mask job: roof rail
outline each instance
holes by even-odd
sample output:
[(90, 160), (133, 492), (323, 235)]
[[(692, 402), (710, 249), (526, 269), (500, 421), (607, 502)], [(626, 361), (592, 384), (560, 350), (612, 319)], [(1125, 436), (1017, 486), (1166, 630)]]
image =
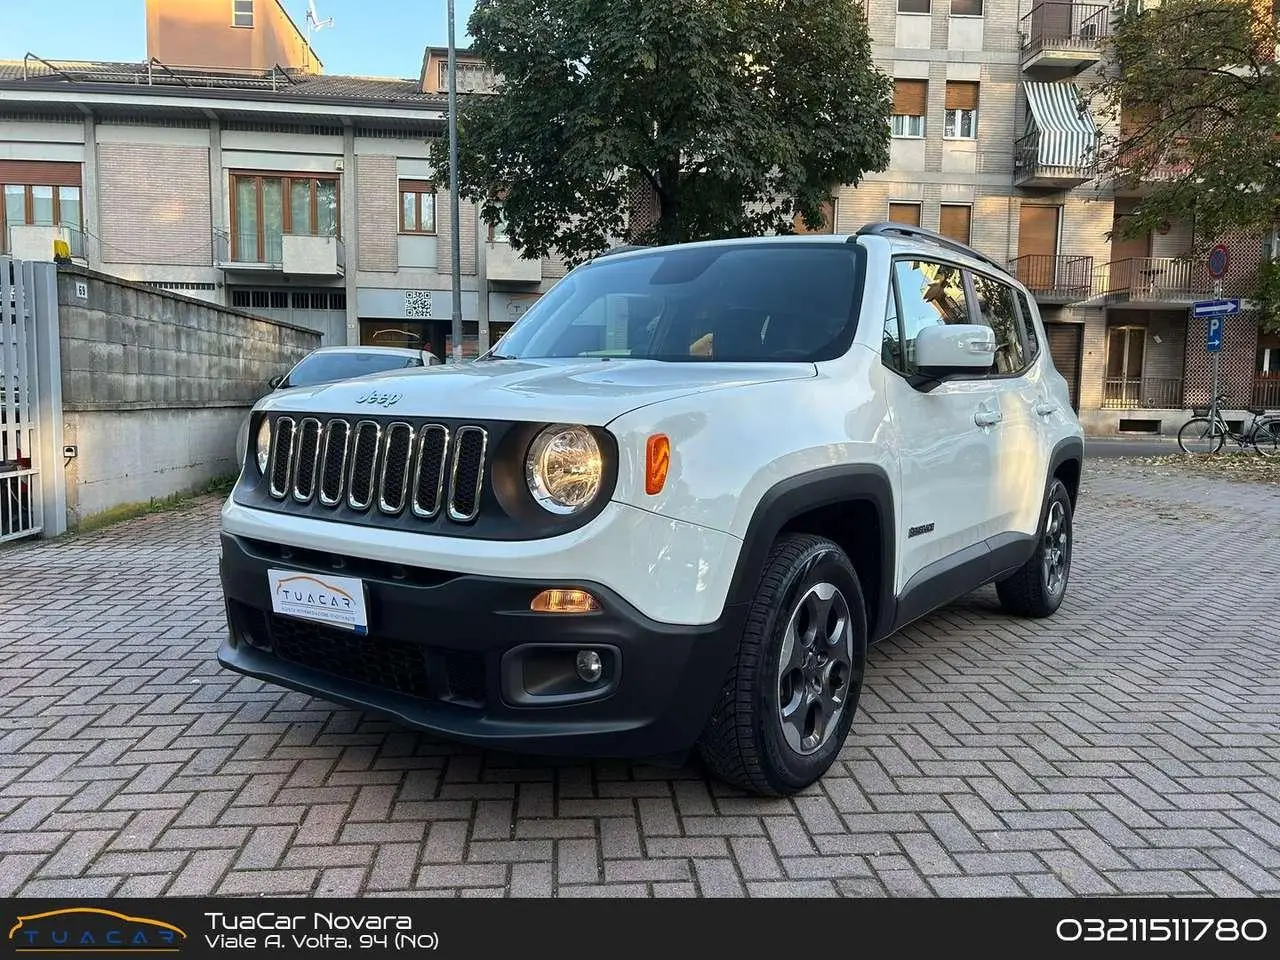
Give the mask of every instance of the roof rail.
[(849, 239), (851, 243), (859, 236), (876, 236), (897, 235), (905, 237), (923, 239), (987, 264), (1003, 273), (1007, 273), (1007, 267), (967, 245), (932, 230), (892, 221), (881, 221), (864, 225)]

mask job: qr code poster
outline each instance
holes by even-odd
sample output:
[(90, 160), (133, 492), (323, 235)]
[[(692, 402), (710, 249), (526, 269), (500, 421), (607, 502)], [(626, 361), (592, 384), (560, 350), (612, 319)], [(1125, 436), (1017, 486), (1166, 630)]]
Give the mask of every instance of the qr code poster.
[(428, 319), (432, 317), (431, 306), (431, 291), (405, 291), (404, 306), (404, 311), (406, 318), (419, 319)]

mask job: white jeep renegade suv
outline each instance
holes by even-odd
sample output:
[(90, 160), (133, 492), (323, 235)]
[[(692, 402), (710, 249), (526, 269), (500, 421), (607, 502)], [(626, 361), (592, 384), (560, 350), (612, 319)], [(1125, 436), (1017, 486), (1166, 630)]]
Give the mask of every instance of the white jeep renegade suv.
[(820, 779), (842, 748), (855, 714), (869, 645), (972, 589), (993, 582), (1008, 613), (1043, 617), (1058, 609), (1067, 587), (1083, 444), (1066, 383), (1053, 367), (1034, 300), (998, 264), (932, 232), (881, 222), (848, 237), (814, 236), (734, 240), (612, 252), (568, 273), (482, 359), (459, 366), (418, 368), (270, 396), (254, 412), (252, 449), (222, 516), (222, 574), (230, 630), (218, 658), (230, 669), (333, 700), (388, 713), (418, 727), (475, 744), (553, 754), (673, 759), (696, 747), (713, 772), (744, 790), (791, 794)]

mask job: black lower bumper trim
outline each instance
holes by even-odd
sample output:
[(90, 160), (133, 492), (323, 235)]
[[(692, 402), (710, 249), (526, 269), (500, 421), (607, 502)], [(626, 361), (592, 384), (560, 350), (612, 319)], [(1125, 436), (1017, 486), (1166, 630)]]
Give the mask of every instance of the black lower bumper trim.
[[(641, 757), (679, 753), (692, 747), (705, 724), (736, 651), (744, 617), (744, 609), (731, 605), (716, 623), (703, 626), (670, 625), (648, 619), (610, 590), (589, 582), (550, 582), (440, 574), (362, 562), (358, 571), (366, 586), (370, 629), (367, 636), (273, 614), (267, 574), (268, 568), (353, 576), (351, 561), (223, 534), (221, 571), (230, 631), (217, 656), (225, 668), (347, 705), (392, 715), (413, 726), (472, 744), (534, 753), (607, 757)], [(517, 649), (593, 648), (615, 650), (621, 666), (617, 679), (601, 696), (539, 703), (537, 696), (513, 696), (510, 686), (519, 675), (503, 657)], [(583, 615), (535, 614), (528, 607), (535, 593), (554, 586), (587, 589), (600, 601), (601, 612)]]

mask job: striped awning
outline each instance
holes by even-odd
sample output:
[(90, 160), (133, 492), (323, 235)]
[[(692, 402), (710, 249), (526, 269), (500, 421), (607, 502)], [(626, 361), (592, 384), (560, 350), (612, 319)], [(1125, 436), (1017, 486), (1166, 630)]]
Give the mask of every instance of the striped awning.
[(1030, 115), (1028, 132), (1038, 132), (1038, 161), (1041, 166), (1074, 168), (1089, 166), (1093, 161), (1098, 144), (1099, 133), (1077, 86), (1068, 82), (1027, 82), (1025, 86)]

